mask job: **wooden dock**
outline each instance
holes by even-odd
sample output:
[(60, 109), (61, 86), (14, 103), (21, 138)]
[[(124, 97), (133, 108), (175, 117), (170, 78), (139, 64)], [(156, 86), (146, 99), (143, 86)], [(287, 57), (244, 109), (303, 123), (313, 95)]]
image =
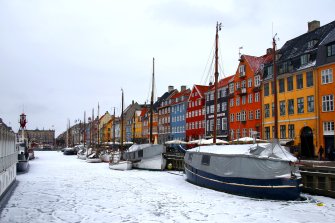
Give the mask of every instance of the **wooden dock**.
[(304, 162), (302, 166), (299, 167), (301, 172), (303, 186), (302, 190), (307, 193), (325, 196), (335, 198), (335, 168), (334, 161), (328, 164), (323, 162), (313, 162), (315, 163), (308, 162)]

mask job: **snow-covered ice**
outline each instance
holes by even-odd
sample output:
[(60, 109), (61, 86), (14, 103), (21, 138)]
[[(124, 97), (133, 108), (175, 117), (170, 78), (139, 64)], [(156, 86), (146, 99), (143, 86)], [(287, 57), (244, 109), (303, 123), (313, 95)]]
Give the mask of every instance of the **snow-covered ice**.
[[(275, 201), (254, 199), (227, 194), (196, 186), (185, 181), (184, 175), (180, 172), (164, 172), (136, 170), (124, 171), (110, 170), (107, 163), (88, 163), (73, 156), (65, 156), (58, 152), (40, 152), (35, 152), (37, 158), (30, 162), (30, 169), (28, 173), (17, 176), (18, 185), (6, 206), (1, 212), (0, 222), (23, 222), (36, 223), (55, 222), (59, 223), (68, 222), (78, 223), (97, 222), (193, 222), (320, 222), (334, 222), (335, 216), (335, 199), (319, 196), (304, 195), (308, 198), (304, 201)], [(321, 202), (325, 206), (317, 206)]]

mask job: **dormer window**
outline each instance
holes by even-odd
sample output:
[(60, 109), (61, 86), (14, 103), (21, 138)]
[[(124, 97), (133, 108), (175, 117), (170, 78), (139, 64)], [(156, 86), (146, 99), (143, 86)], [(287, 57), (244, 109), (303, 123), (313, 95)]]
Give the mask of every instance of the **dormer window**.
[(272, 76), (273, 74), (273, 66), (272, 65), (268, 67), (267, 66), (267, 70), (268, 76)]
[(333, 56), (335, 55), (335, 43), (332, 44), (328, 46), (327, 47), (327, 55), (328, 57)]
[(312, 40), (308, 41), (307, 45), (308, 49), (310, 49), (314, 47), (317, 42), (317, 40)]
[(309, 54), (305, 54), (301, 56), (301, 65), (307, 64), (309, 61)]
[(245, 65), (240, 65), (239, 68), (239, 73), (240, 77), (241, 77), (245, 76)]

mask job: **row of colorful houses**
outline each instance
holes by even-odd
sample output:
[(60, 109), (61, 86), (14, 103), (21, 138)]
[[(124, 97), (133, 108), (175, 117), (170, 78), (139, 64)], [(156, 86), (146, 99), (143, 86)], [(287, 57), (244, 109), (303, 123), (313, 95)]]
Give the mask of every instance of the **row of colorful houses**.
[[(262, 56), (241, 55), (238, 62), (236, 73), (220, 80), (218, 84), (218, 96), (216, 129), (214, 123), (214, 85), (195, 85), (189, 90), (185, 85), (176, 90), (173, 86), (168, 86), (168, 90), (154, 102), (153, 113), (153, 135), (157, 144), (172, 140), (192, 141), (196, 139), (211, 138), (215, 128), (217, 138), (227, 140), (256, 136), (263, 139), (272, 139), (277, 131), (281, 142), (290, 146), (303, 157), (312, 157), (317, 155), (320, 147), (327, 149), (334, 150), (334, 121), (335, 117), (334, 102), (335, 85), (333, 72), (335, 68), (335, 21), (320, 27), (320, 21), (313, 21), (308, 23), (308, 32), (286, 42), (281, 49), (275, 49), (275, 54), (272, 48), (267, 49)], [(133, 102), (123, 112), (124, 122), (122, 131), (125, 138), (121, 139), (121, 127), (120, 118), (107, 112), (98, 119), (95, 119), (95, 131), (99, 142), (126, 141), (140, 143), (149, 142), (150, 110), (149, 105)], [(274, 126), (274, 115), (275, 111), (274, 98), (275, 85), (277, 89), (278, 101), (277, 107), (278, 115), (278, 130)], [(91, 128), (87, 127), (85, 136), (86, 140), (94, 138), (90, 133)], [(278, 75), (276, 84), (273, 80), (273, 68), (275, 64)]]

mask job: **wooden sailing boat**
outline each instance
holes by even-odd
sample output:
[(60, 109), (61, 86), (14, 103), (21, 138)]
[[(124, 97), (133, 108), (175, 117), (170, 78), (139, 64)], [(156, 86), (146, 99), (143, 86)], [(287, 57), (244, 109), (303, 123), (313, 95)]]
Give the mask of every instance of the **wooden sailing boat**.
[[(112, 152), (109, 164), (109, 168), (111, 169), (118, 170), (128, 170), (132, 169), (132, 162), (128, 160), (124, 160), (122, 159), (123, 157), (122, 155), (124, 151), (123, 150), (123, 124), (124, 120), (123, 119), (124, 113), (123, 115), (124, 94), (123, 89), (121, 89), (122, 93), (121, 118), (121, 129), (120, 134), (121, 132), (120, 143), (120, 149), (117, 151)], [(113, 128), (114, 136), (114, 145), (115, 143), (115, 127)], [(115, 117), (115, 109), (114, 111), (114, 119)]]
[(153, 62), (152, 85), (151, 97), (150, 108), (150, 124), (149, 143), (145, 144), (135, 144), (130, 147), (125, 153), (125, 157), (132, 162), (133, 168), (143, 169), (156, 170), (161, 170), (165, 169), (166, 165), (166, 160), (162, 154), (165, 153), (166, 149), (164, 145), (154, 144), (153, 131), (153, 110), (154, 90), (155, 66), (155, 60), (153, 57)]
[[(185, 158), (185, 170), (187, 181), (205, 187), (234, 194), (251, 197), (281, 200), (294, 200), (300, 198), (301, 178), (297, 167), (292, 164), (297, 160), (294, 156), (280, 147), (278, 143), (273, 144), (267, 143), (250, 145), (218, 145), (197, 147), (186, 151)], [(218, 58), (218, 34), (221, 24), (217, 23), (216, 27), (215, 74), (215, 91), (214, 95), (217, 96), (217, 86), (218, 72), (217, 68)], [(275, 53), (275, 39), (273, 39), (273, 52)], [(213, 141), (216, 142), (216, 130), (215, 128)], [(214, 112), (214, 123), (216, 120), (216, 106)], [(275, 65), (275, 54), (273, 60)], [(217, 103), (215, 96), (215, 107)], [(274, 73), (276, 73), (275, 66), (274, 67)], [(216, 128), (216, 122), (213, 127)]]

